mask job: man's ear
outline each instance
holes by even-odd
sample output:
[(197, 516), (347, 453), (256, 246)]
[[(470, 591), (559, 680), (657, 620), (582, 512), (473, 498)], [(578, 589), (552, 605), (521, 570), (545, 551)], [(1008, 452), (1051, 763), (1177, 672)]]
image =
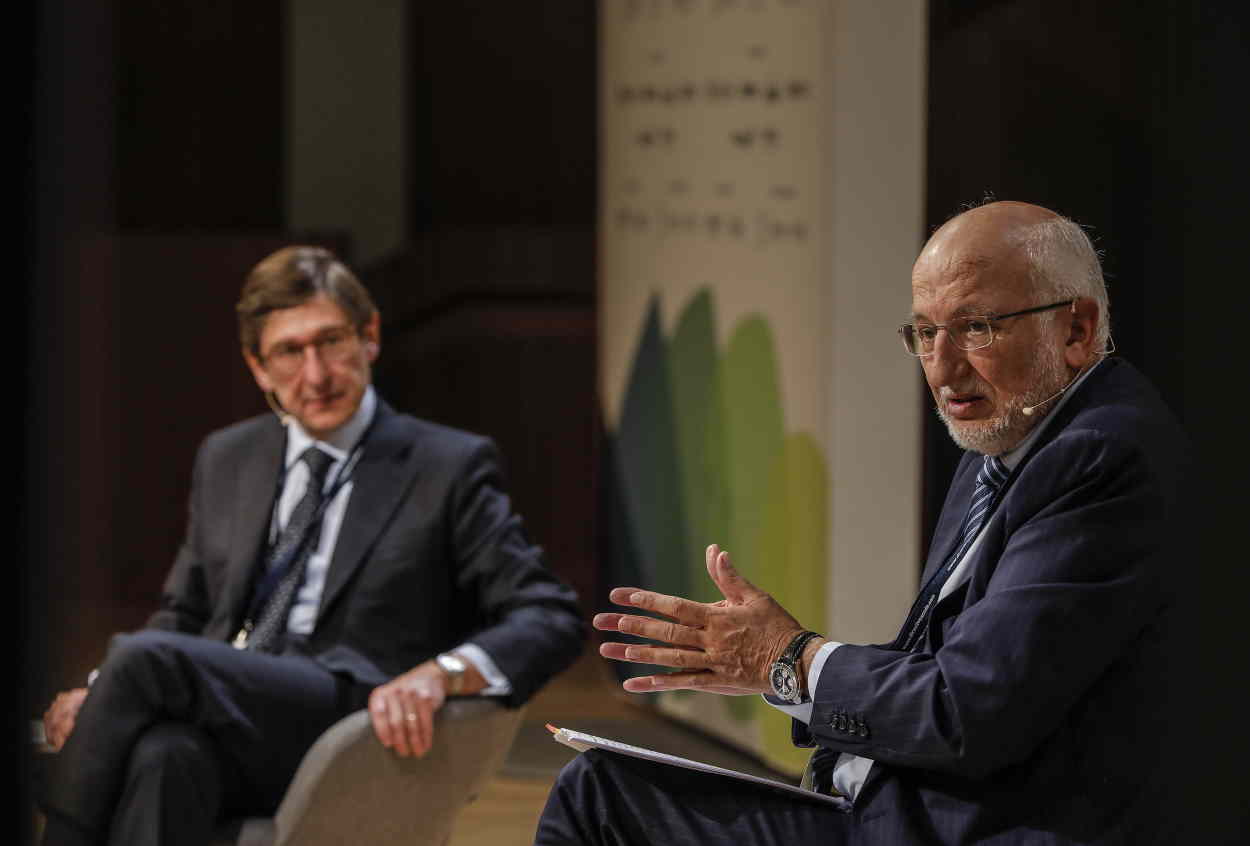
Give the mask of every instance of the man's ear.
[(1070, 308), (1061, 319), (1061, 323), (1066, 327), (1067, 333), (1064, 351), (1066, 362), (1069, 366), (1078, 369), (1084, 368), (1098, 351), (1094, 349), (1096, 331), (1101, 317), (1098, 303), (1093, 298), (1083, 297), (1075, 300)]
[(249, 350), (245, 348), (242, 351), (243, 357), (257, 384), (263, 393), (269, 393), (275, 390), (273, 384), (263, 366), (257, 357)]
[(380, 313), (375, 310), (362, 329), (361, 334), (365, 352), (370, 364), (374, 363), (380, 354)]

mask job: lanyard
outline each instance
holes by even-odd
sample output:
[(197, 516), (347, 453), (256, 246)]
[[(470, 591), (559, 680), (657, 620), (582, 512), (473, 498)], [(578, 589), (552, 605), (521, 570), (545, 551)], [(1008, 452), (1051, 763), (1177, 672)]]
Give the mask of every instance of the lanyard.
[[(264, 571), (254, 591), (244, 626), (248, 630), (276, 588), (300, 558), (302, 553), (314, 539), (319, 539), (322, 521), (329, 506), (340, 492), (352, 479), (356, 468), (362, 456), (367, 439), (373, 427), (372, 421), (350, 454), (330, 489), (325, 493), (312, 517), (308, 528), (298, 543), (279, 559), (271, 558), (276, 548), (276, 538), (270, 541)], [(287, 470), (285, 463), (278, 480), (271, 516), (271, 525), (276, 525), (281, 496), (287, 478)], [(315, 479), (310, 476), (309, 483), (315, 483)]]

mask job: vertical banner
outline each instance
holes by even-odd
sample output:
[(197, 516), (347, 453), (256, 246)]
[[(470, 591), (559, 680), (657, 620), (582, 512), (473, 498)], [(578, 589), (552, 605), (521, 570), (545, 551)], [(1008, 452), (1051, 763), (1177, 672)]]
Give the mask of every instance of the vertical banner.
[[(602, 0), (601, 13), (600, 389), (608, 432), (605, 453), (609, 580), (712, 602), (721, 598), (704, 571), (704, 547), (719, 542), (746, 577), (775, 596), (804, 626), (836, 635), (831, 610), (838, 570), (830, 550), (837, 514), (837, 467), (830, 463), (836, 426), (834, 311), (838, 306), (834, 236), (839, 230), (835, 160), (836, 5), (823, 0)], [(756, 697), (726, 697), (682, 692), (662, 697), (661, 707), (786, 769), (800, 769), (808, 752), (791, 747), (788, 721)], [(874, 323), (871, 353), (883, 337), (883, 355), (901, 356), (891, 333), (908, 301), (906, 272), (886, 280), (877, 269), (846, 284), (897, 287), (884, 310), (869, 308), (859, 316)], [(903, 204), (904, 254), (914, 257), (919, 216), (917, 183), (915, 209)], [(913, 364), (899, 387), (903, 426), (918, 406)], [(915, 585), (916, 548), (909, 537), (895, 566), (909, 591)], [(918, 489), (918, 460), (907, 478), (892, 480)], [(902, 509), (917, 507), (903, 495)]]

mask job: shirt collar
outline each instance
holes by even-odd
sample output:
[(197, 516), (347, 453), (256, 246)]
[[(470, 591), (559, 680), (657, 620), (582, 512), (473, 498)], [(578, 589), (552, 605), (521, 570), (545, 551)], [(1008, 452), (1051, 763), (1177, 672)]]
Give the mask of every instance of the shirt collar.
[(998, 457), (1008, 471), (1012, 471), (1025, 456), (1036, 442), (1041, 433), (1059, 410), (1069, 399), (1075, 391), (1102, 362), (1104, 358), (1100, 358), (1097, 362), (1086, 370), (1065, 389), (1059, 400), (1041, 420), (1036, 424), (1023, 441), (1010, 451), (1000, 454)]
[(363, 435), (371, 423), (376, 412), (377, 399), (372, 385), (368, 385), (357, 410), (347, 421), (322, 440), (315, 439), (305, 431), (301, 424), (292, 416), (288, 425), (285, 467), (289, 470), (309, 446), (315, 445), (330, 455), (338, 462), (344, 460)]

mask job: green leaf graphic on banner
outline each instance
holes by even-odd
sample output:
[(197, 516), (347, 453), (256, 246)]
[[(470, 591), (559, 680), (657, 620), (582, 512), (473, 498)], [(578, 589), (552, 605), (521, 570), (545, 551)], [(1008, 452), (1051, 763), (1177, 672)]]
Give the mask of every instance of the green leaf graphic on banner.
[(723, 370), (727, 456), (726, 466), (729, 482), (732, 522), (729, 535), (721, 543), (729, 552), (740, 572), (753, 582), (760, 583), (764, 573), (762, 561), (755, 557), (767, 502), (765, 487), (773, 466), (781, 452), (785, 434), (772, 332), (762, 317), (754, 316), (743, 320), (730, 337)]
[[(825, 618), (828, 483), (826, 461), (812, 434), (786, 433), (775, 342), (771, 328), (763, 316), (750, 315), (735, 326), (723, 355), (718, 351), (714, 298), (709, 288), (699, 290), (680, 312), (670, 341), (663, 337), (657, 296), (651, 299), (642, 325), (616, 432), (606, 437), (604, 486), (609, 534), (608, 575), (611, 585), (634, 584), (708, 603), (722, 598), (705, 571), (704, 550), (709, 543), (720, 543), (745, 577), (771, 593), (806, 626), (822, 630)], [(757, 697), (716, 697), (714, 706), (737, 720), (758, 725), (764, 759), (783, 769), (798, 770), (809, 754), (790, 745), (789, 723)], [(617, 669), (624, 676), (650, 673), (647, 666), (620, 664)]]
[(617, 467), (623, 482), (628, 521), (636, 533), (634, 546), (641, 557), (641, 574), (649, 579), (645, 587), (675, 595), (687, 595), (690, 588), (685, 561), (686, 530), (679, 472), (668, 353), (661, 331), (658, 300), (653, 298), (641, 333), (616, 439)]
[(681, 313), (670, 344), (675, 420), (687, 526), (685, 564), (690, 573), (691, 593), (688, 598), (706, 602), (717, 602), (721, 597), (706, 573), (703, 550), (712, 542), (726, 543), (730, 526), (725, 425), (725, 408), (721, 394), (721, 365), (716, 352), (714, 312), (710, 291), (702, 289)]
[[(823, 456), (813, 438), (805, 433), (793, 433), (786, 437), (783, 451), (772, 469), (767, 487), (764, 523), (754, 554), (759, 557), (767, 574), (761, 585), (804, 626), (819, 631), (824, 630), (828, 556), (827, 531), (828, 480)], [(783, 769), (801, 769), (812, 750), (795, 748), (791, 741), (789, 721), (776, 719), (776, 712), (762, 701), (756, 700), (766, 760)]]

